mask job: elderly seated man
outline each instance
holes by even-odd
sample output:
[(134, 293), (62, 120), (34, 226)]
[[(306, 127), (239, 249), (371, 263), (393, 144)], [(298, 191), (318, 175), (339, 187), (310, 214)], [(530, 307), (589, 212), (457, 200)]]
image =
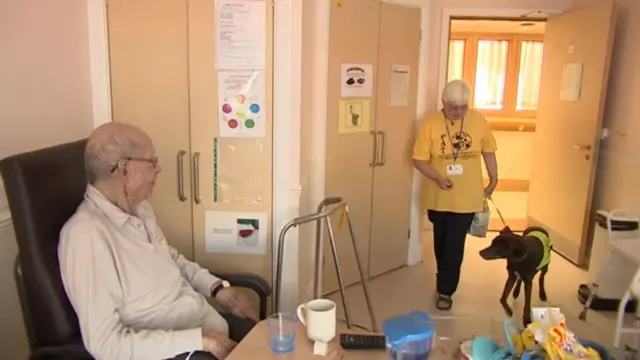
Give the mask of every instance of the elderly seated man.
[[(95, 358), (103, 360), (137, 360), (186, 359), (197, 351), (211, 353), (207, 357), (222, 360), (256, 323), (257, 318), (247, 298), (229, 287), (229, 283), (214, 276), (198, 265), (188, 260), (169, 245), (156, 221), (153, 210), (147, 200), (151, 196), (160, 168), (151, 138), (139, 128), (119, 123), (108, 123), (94, 130), (88, 141), (85, 152), (85, 164), (88, 180), (85, 199), (61, 231), (58, 251), (62, 278), (68, 297), (77, 314), (85, 347)], [(211, 307), (207, 300), (210, 296), (231, 313), (219, 313)]]

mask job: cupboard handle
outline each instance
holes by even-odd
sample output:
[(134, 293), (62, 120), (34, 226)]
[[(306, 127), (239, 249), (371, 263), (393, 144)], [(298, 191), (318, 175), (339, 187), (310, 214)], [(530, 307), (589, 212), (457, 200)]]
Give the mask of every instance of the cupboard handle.
[(183, 202), (187, 200), (184, 189), (184, 156), (186, 155), (186, 151), (180, 150), (177, 155), (177, 176), (178, 196), (179, 200)]
[(384, 131), (380, 131), (378, 133), (381, 137), (380, 156), (381, 160), (377, 162), (379, 166), (384, 166), (386, 163), (387, 154), (386, 153), (387, 135)]
[(378, 147), (378, 139), (377, 132), (375, 131), (371, 131), (370, 134), (373, 135), (373, 142), (374, 140), (373, 147), (373, 160), (369, 165), (370, 167), (374, 167), (378, 165), (377, 161)]
[(201, 202), (199, 183), (199, 162), (200, 154), (199, 152), (195, 152), (193, 156), (193, 172), (194, 172), (193, 176), (194, 180), (193, 179), (194, 193), (194, 199), (196, 204), (200, 204)]

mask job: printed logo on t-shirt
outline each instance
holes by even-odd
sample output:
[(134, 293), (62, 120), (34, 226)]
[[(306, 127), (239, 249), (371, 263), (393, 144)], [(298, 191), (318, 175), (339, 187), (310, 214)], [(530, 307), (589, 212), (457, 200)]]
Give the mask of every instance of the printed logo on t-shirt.
[(465, 132), (459, 133), (461, 132), (457, 132), (452, 135), (452, 141), (454, 149), (464, 151), (468, 151), (472, 146), (473, 141), (471, 136), (469, 133)]

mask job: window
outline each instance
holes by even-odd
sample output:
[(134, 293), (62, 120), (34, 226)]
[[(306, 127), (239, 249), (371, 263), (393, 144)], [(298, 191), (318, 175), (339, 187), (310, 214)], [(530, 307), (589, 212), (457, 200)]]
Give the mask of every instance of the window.
[(474, 34), (453, 34), (450, 39), (447, 80), (463, 79), (471, 85), (471, 98), (470, 105), (482, 112), (487, 116), (517, 118), (531, 118), (536, 116), (542, 64), (543, 45), (542, 36), (530, 35), (492, 34), (488, 35)]

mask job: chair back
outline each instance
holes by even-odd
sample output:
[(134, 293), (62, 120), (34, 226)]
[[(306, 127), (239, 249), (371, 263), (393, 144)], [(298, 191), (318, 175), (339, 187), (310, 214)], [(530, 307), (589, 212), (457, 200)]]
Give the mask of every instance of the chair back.
[(16, 278), (25, 325), (31, 349), (75, 343), (81, 338), (77, 317), (69, 301), (62, 284), (57, 253), (60, 232), (64, 224), (74, 213), (82, 201), (86, 186), (86, 179), (83, 156), (86, 140), (82, 140), (12, 156), (0, 161), (0, 169), (6, 192), (19, 252), (16, 265)]

